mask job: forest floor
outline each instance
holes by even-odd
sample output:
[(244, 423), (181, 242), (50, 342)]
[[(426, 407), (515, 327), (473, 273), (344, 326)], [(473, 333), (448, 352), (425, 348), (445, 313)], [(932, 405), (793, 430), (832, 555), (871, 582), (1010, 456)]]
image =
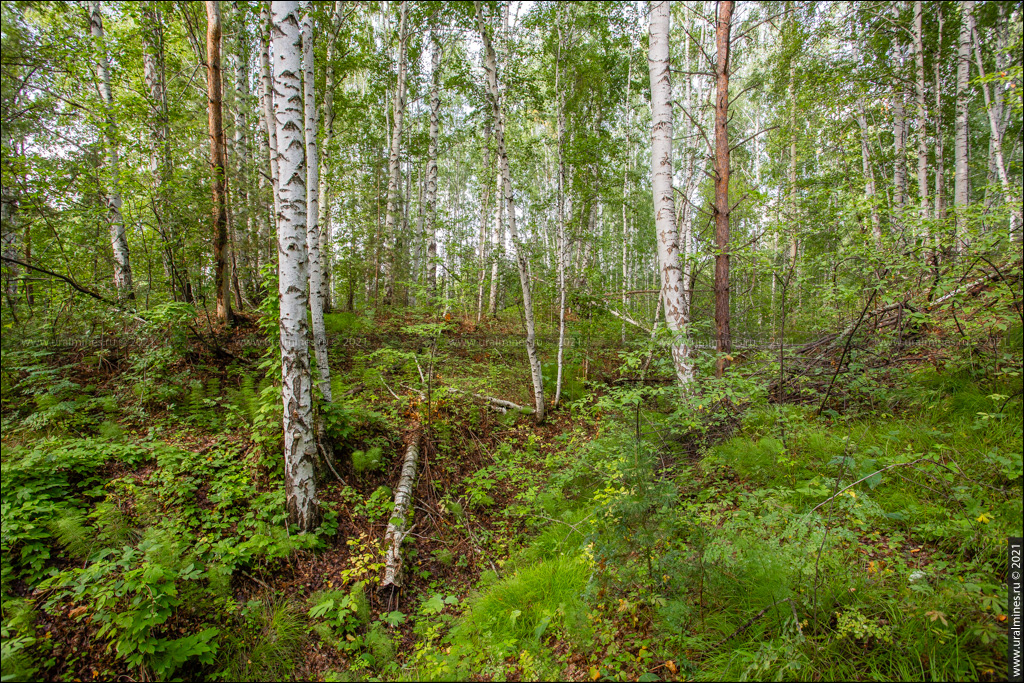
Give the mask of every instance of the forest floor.
[[(803, 380), (779, 402), (769, 362), (740, 364), (725, 378), (682, 400), (660, 360), (640, 383), (634, 369), (648, 352), (619, 346), (617, 322), (589, 334), (569, 354), (564, 405), (541, 426), (519, 411), (499, 412), (479, 395), (529, 405), (527, 367), (515, 323), (432, 319), (423, 314), (328, 316), (335, 407), (324, 413), (336, 451), (336, 473), (323, 466), (318, 494), (326, 519), (318, 534), (292, 535), (283, 523), (277, 365), (253, 319), (200, 342), (182, 337), (154, 345), (113, 340), (101, 348), (5, 351), (3, 421), (3, 679), (90, 680), (160, 678), (247, 680), (301, 679), (674, 680), (696, 679), (995, 680), (1006, 675), (1006, 536), (1021, 534), (1020, 345), (951, 356), (927, 349), (903, 354), (900, 364), (879, 361), (877, 351), (854, 352), (827, 410), (815, 413), (829, 374), (808, 364)], [(384, 539), (405, 446), (415, 430), (423, 439), (402, 590), (379, 589)]]

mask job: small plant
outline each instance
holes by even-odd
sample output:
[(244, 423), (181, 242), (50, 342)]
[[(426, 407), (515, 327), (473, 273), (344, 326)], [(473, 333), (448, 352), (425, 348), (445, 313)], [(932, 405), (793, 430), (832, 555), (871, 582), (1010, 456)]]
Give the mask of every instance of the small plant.
[(383, 464), (382, 457), (382, 449), (378, 447), (372, 447), (365, 451), (361, 450), (357, 450), (352, 453), (352, 459), (353, 469), (358, 473), (370, 472), (380, 470)]

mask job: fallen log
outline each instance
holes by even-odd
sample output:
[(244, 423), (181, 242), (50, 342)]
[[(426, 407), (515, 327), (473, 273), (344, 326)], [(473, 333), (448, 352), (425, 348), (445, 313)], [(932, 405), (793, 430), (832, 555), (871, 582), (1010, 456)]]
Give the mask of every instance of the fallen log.
[(384, 544), (386, 548), (384, 575), (381, 587), (392, 586), (400, 589), (403, 580), (402, 569), (401, 545), (405, 537), (412, 529), (406, 529), (406, 516), (412, 500), (414, 486), (417, 472), (421, 435), (417, 430), (407, 447), (398, 484), (396, 488), (393, 511), (384, 536)]
[(535, 413), (535, 409), (528, 407), (519, 405), (509, 401), (497, 398), (485, 396), (457, 389), (453, 387), (449, 387), (450, 392), (468, 395), (488, 403), (502, 410), (503, 413), (509, 410), (515, 410), (527, 414), (531, 414)]

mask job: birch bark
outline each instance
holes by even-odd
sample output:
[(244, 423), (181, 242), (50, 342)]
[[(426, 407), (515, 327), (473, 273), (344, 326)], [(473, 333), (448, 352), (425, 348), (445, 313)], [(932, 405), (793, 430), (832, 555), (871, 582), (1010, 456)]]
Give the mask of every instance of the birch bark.
[(504, 204), (507, 210), (508, 228), (519, 272), (522, 291), (526, 333), (525, 344), (530, 366), (533, 385), (537, 423), (542, 423), (545, 417), (542, 370), (536, 346), (535, 321), (529, 272), (526, 254), (519, 240), (516, 227), (516, 208), (506, 147), (504, 117), (501, 104), (497, 78), (497, 60), (484, 19), (480, 0), (476, 0), (475, 5), (478, 28), (484, 45), (486, 80), (495, 128), (495, 135), (502, 178)]
[[(442, 49), (437, 34), (431, 31), (431, 65), (430, 116), (425, 203), (425, 232), (428, 240), (427, 249), (427, 283), (432, 303), (436, 296), (436, 267), (437, 247), (436, 224), (437, 202), (436, 204), (438, 174), (437, 153), (439, 133), (440, 89)], [(489, 151), (487, 162), (489, 164)]]
[(669, 40), (669, 3), (663, 0), (651, 4), (649, 34), (649, 69), (652, 117), (651, 148), (651, 169), (661, 295), (660, 299), (664, 302), (667, 328), (674, 334), (671, 350), (677, 377), (684, 388), (692, 381), (692, 373), (686, 357), (688, 350), (682, 339), (689, 321), (686, 314), (679, 256), (675, 206), (673, 194), (673, 165), (672, 156), (673, 122)]
[(105, 164), (108, 185), (104, 198), (106, 206), (114, 261), (113, 281), (120, 300), (135, 299), (129, 249), (124, 222), (121, 211), (122, 199), (120, 188), (120, 170), (118, 144), (118, 132), (112, 93), (109, 60), (102, 20), (100, 0), (90, 0), (90, 28), (97, 59), (97, 74), (105, 118), (106, 155)]
[(333, 124), (335, 116), (334, 96), (335, 84), (335, 71), (333, 61), (336, 39), (340, 29), (341, 19), (341, 0), (335, 0), (333, 12), (332, 33), (327, 48), (325, 70), (325, 86), (323, 112), (324, 143), (320, 158), (321, 163), (319, 196), (320, 232), (321, 286), (318, 293), (323, 311), (328, 314), (332, 308), (332, 295), (333, 259), (332, 242), (333, 222), (330, 201), (331, 178), (327, 161), (333, 151)]
[(397, 238), (396, 227), (398, 220), (398, 205), (400, 190), (400, 153), (405, 100), (406, 56), (407, 34), (408, 0), (403, 0), (400, 7), (399, 40), (397, 61), (398, 73), (395, 95), (393, 105), (392, 128), (389, 159), (389, 175), (384, 232), (384, 253), (381, 260), (382, 278), (385, 284), (384, 301), (386, 305), (394, 302), (394, 292), (397, 252), (395, 246)]
[(970, 202), (969, 151), (969, 78), (971, 50), (971, 23), (974, 6), (974, 0), (961, 0), (962, 18), (959, 40), (957, 69), (955, 139), (954, 205), (958, 210), (964, 207)]
[(318, 124), (315, 95), (314, 66), (314, 46), (312, 17), (308, 7), (303, 15), (301, 26), (306, 170), (306, 204), (307, 210), (306, 231), (309, 277), (309, 302), (315, 355), (320, 382), (320, 389), (325, 401), (332, 402), (332, 395), (326, 334), (323, 310), (321, 257), (320, 251), (319, 200), (320, 193), (319, 160), (317, 141)]
[(279, 158), (278, 239), (280, 322), (286, 505), (290, 523), (296, 524), (303, 531), (310, 531), (319, 524), (320, 514), (315, 496), (314, 459), (317, 450), (313, 429), (311, 382), (307, 335), (308, 277), (305, 151), (303, 136), (301, 38), (298, 2), (274, 0), (272, 4), (273, 81), (274, 123), (280, 148)]

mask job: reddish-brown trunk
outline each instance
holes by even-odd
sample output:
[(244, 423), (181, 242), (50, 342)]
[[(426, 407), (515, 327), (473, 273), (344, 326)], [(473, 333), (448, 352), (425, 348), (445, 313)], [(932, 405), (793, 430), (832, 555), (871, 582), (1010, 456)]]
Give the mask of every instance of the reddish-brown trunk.
[(222, 98), (220, 54), (221, 24), (219, 4), (218, 0), (207, 0), (206, 5), (208, 22), (207, 41), (207, 73), (211, 176), (213, 215), (216, 306), (218, 320), (226, 324), (231, 323), (231, 309), (228, 288), (227, 270), (228, 266), (227, 249), (228, 240), (225, 171), (226, 167), (225, 142), (222, 119)]
[(715, 375), (721, 376), (728, 364), (727, 355), (731, 350), (729, 295), (729, 201), (728, 194), (730, 155), (727, 126), (728, 110), (729, 62), (731, 21), (734, 3), (730, 0), (722, 0), (719, 4), (719, 12), (716, 27), (717, 62), (716, 69), (715, 138), (716, 169), (715, 182), (715, 232), (717, 251), (715, 263), (715, 318), (717, 333), (717, 349), (719, 356)]

